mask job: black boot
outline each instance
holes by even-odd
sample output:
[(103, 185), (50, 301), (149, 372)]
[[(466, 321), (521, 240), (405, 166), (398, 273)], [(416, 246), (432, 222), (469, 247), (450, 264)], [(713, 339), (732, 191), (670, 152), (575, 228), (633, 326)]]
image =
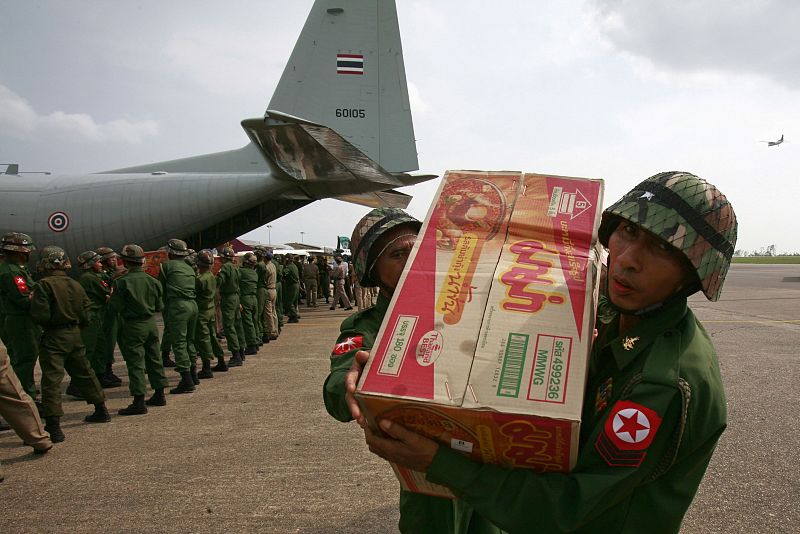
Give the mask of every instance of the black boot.
[(112, 364), (108, 363), (106, 366), (105, 373), (104, 375), (107, 381), (115, 383), (118, 387), (122, 382), (121, 378), (120, 378), (113, 373)]
[(105, 389), (108, 388), (113, 388), (118, 387), (122, 384), (114, 381), (110, 378), (104, 373), (96, 374), (97, 379), (101, 387)]
[(181, 379), (177, 386), (169, 391), (172, 394), (177, 394), (190, 393), (195, 391), (195, 385), (192, 379), (191, 372), (189, 371), (184, 371), (180, 373), (181, 375)]
[(50, 438), (53, 443), (59, 443), (64, 441), (65, 437), (60, 427), (60, 416), (49, 416), (45, 418), (45, 424), (44, 429), (50, 434)]
[[(197, 377), (201, 379), (213, 379), (213, 373), (211, 367), (211, 362), (207, 360), (203, 360), (201, 372), (197, 373)], [(223, 362), (224, 364), (224, 359)]]
[(140, 415), (147, 414), (147, 408), (144, 399), (144, 395), (135, 395), (132, 403), (128, 407), (118, 410), (118, 414), (122, 416), (136, 415)]
[(227, 364), (228, 367), (234, 367), (241, 366), (243, 362), (243, 361), (239, 354), (239, 353), (238, 349), (237, 351), (232, 351), (232, 356), (229, 360)]
[(105, 402), (95, 403), (94, 406), (95, 409), (94, 413), (89, 415), (84, 418), (84, 421), (90, 423), (106, 423), (111, 421)]
[(244, 349), (241, 349), (238, 351), (239, 357), (243, 363), (246, 359), (245, 349), (244, 351)]
[(168, 367), (172, 368), (176, 367), (176, 363), (169, 357), (170, 351), (162, 351), (162, 359), (163, 367), (168, 368)]
[(227, 372), (228, 370), (228, 365), (226, 364), (224, 356), (218, 356), (217, 359), (217, 365), (215, 365), (212, 369), (213, 371), (222, 372)]
[(250, 345), (245, 349), (244, 354), (247, 355), (254, 355), (258, 353), (258, 346), (256, 345)]
[(200, 380), (197, 371), (196, 364), (195, 366), (194, 364), (190, 366), (190, 376), (192, 381), (195, 386), (200, 385)]
[(270, 341), (270, 336), (265, 334), (265, 335), (262, 336), (262, 344), (269, 343)]
[(72, 382), (70, 382), (66, 390), (66, 394), (67, 394), (75, 398), (80, 400), (84, 400), (84, 399), (80, 391), (76, 385)]
[(165, 406), (167, 403), (164, 393), (164, 388), (156, 388), (153, 395), (147, 400), (145, 404), (149, 406)]

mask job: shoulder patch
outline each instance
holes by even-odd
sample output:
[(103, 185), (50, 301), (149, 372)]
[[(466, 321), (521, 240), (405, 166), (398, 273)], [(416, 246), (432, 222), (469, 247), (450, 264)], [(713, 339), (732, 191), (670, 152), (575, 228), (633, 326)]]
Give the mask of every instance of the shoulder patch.
[(345, 340), (339, 343), (336, 343), (331, 354), (332, 357), (339, 356), (341, 355), (362, 347), (363, 345), (363, 336), (359, 335), (348, 337)]
[(660, 416), (654, 411), (641, 405), (628, 401), (618, 401), (611, 410), (606, 420), (603, 431), (599, 434), (595, 444), (595, 448), (608, 465), (614, 467), (638, 467), (644, 459), (647, 451), (657, 432), (662, 420)]
[(19, 292), (24, 295), (28, 295), (29, 289), (25, 278), (21, 276), (14, 276), (14, 282)]

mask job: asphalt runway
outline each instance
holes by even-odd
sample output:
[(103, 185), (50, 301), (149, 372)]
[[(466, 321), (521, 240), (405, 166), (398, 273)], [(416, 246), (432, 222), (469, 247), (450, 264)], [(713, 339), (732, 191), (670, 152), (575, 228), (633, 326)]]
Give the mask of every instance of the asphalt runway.
[[(81, 419), (91, 411), (85, 403), (67, 398), (62, 426), (67, 439), (44, 456), (34, 456), (12, 431), (0, 433), (0, 455), (6, 480), (0, 484), (0, 530), (4, 533), (161, 532), (396, 533), (398, 485), (388, 464), (367, 452), (362, 433), (354, 423), (341, 424), (328, 417), (321, 400), (321, 387), (328, 370), (328, 356), (346, 312), (321, 307), (311, 311), (303, 306), (301, 323), (287, 326), (278, 341), (265, 345), (257, 356), (248, 356), (244, 366), (203, 382), (194, 394), (169, 396), (167, 407), (152, 408), (147, 416), (121, 417), (113, 415), (129, 402), (124, 362), (118, 358), (114, 371), (126, 381), (121, 388), (106, 390), (112, 423), (88, 426)], [(682, 533), (797, 532), (800, 524), (800, 454), (796, 445), (799, 423), (800, 265), (733, 265), (722, 299), (715, 304), (693, 296), (692, 307), (713, 337), (720, 358), (729, 404), (729, 423), (698, 494), (685, 519)], [(178, 374), (168, 370), (172, 385), (177, 384)]]

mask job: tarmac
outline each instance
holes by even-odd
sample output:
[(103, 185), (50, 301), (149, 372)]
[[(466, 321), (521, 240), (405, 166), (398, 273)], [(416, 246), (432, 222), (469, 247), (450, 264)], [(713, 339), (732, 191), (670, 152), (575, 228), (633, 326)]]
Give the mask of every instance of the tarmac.
[[(12, 431), (0, 433), (0, 455), (6, 480), (0, 484), (0, 530), (4, 533), (187, 532), (372, 533), (396, 533), (398, 484), (388, 464), (368, 452), (358, 425), (338, 423), (326, 414), (320, 392), (329, 367), (328, 357), (346, 312), (322, 305), (314, 310), (302, 306), (300, 324), (287, 324), (278, 340), (263, 346), (258, 355), (248, 356), (244, 366), (204, 381), (193, 394), (168, 395), (168, 406), (151, 409), (147, 416), (115, 417), (116, 410), (129, 404), (124, 362), (118, 357), (113, 370), (124, 379), (123, 387), (106, 390), (112, 423), (91, 425), (82, 422), (91, 407), (65, 396), (62, 424), (67, 439), (44, 456), (35, 456)], [(800, 265), (733, 265), (720, 302), (710, 303), (700, 296), (690, 299), (694, 310), (712, 336), (718, 352), (728, 398), (729, 424), (680, 532), (689, 533), (797, 532), (800, 521), (800, 454), (796, 445), (799, 423)], [(177, 384), (178, 374), (168, 370), (172, 385)]]

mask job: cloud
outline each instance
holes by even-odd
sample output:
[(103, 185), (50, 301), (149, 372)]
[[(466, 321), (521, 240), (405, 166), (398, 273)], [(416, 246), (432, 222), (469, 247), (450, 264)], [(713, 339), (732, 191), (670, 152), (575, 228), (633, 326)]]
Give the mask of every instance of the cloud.
[(37, 135), (50, 134), (61, 138), (83, 140), (93, 142), (120, 142), (130, 144), (138, 144), (148, 137), (158, 135), (159, 131), (157, 123), (151, 120), (139, 121), (132, 121), (128, 119), (115, 119), (105, 123), (99, 123), (91, 116), (87, 114), (56, 111), (49, 114), (40, 114), (22, 97), (0, 83), (0, 124), (3, 124), (2, 134), (16, 139), (25, 140)]
[(718, 71), (739, 74), (753, 74), (765, 77), (792, 89), (800, 89), (800, 48), (796, 44), (797, 29), (800, 25), (800, 4), (793, 0), (710, 0), (686, 2), (665, 2), (658, 0), (593, 0), (599, 29), (614, 47), (637, 57), (646, 58), (662, 69), (684, 72)]

